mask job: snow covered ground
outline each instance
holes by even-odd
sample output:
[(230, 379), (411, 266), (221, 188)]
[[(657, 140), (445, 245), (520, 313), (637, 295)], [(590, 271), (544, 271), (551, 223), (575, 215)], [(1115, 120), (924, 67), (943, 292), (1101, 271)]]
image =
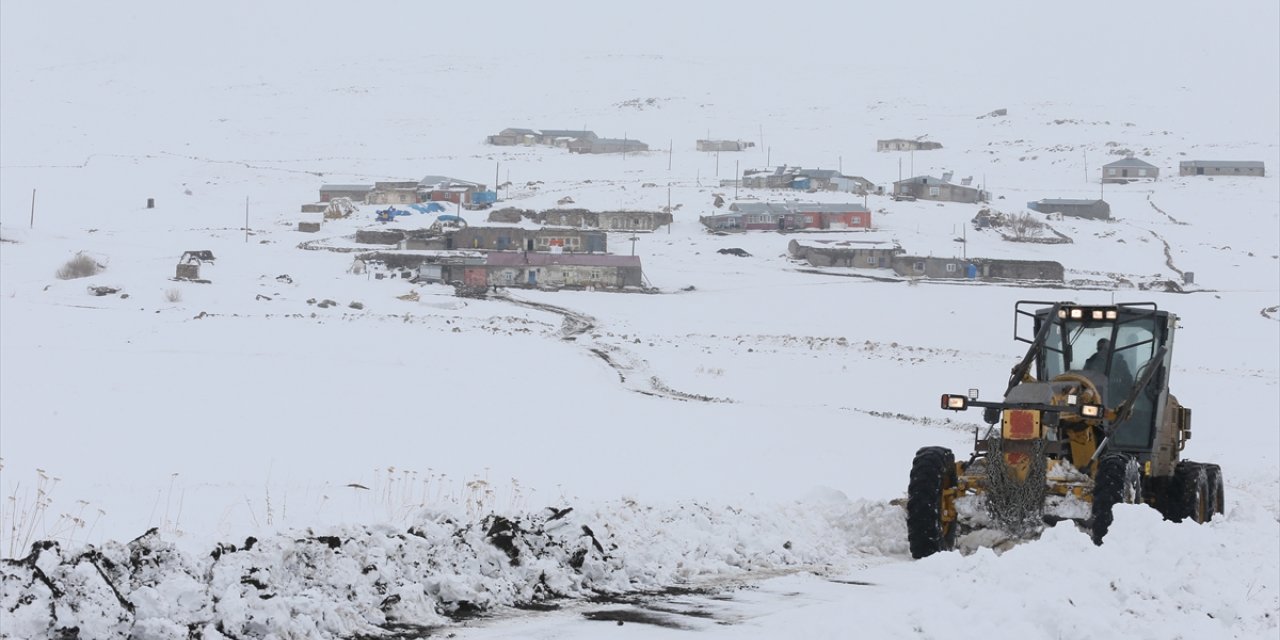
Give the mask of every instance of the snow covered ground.
[[(982, 7), (830, 7), (831, 16), (758, 18), (768, 5), (655, 5), (619, 13), (576, 4), (515, 6), (463, 28), (416, 3), (388, 3), (359, 10), (325, 3), (73, 6), (17, 1), (0, 8), (0, 547), (5, 563), (0, 636), (35, 639), (75, 625), (83, 638), (343, 638), (454, 633), (458, 637), (884, 637), (1275, 637), (1280, 631), (1280, 357), (1280, 55), (1275, 4), (1253, 1), (1214, 7), (1088, 3), (1057, 9), (998, 2)], [(980, 416), (938, 411), (937, 395), (976, 387), (994, 397), (1021, 353), (1011, 334), (1012, 303), (1018, 300), (1154, 301), (1182, 318), (1170, 386), (1196, 416), (1188, 457), (1223, 465), (1228, 513), (1204, 526), (1163, 522), (1152, 509), (1122, 507), (1103, 547), (1064, 523), (1013, 549), (908, 559), (901, 508), (912, 453), (929, 444), (967, 451)], [(543, 210), (569, 194), (579, 207), (677, 209), (674, 224), (634, 241), (655, 295), (515, 290), (484, 300), (456, 298), (451, 289), (350, 274), (351, 253), (298, 250), (297, 212), (325, 184), (448, 175), (492, 184), (496, 169), (508, 205)], [(735, 171), (771, 163), (833, 168), (888, 186), (902, 173), (971, 176), (995, 195), (991, 208), (1016, 214), (1032, 199), (1098, 195), (1098, 168), (1129, 148), (1163, 170), (1159, 182), (1106, 186), (1115, 222), (1050, 220), (1071, 245), (1021, 245), (966, 226), (980, 206), (868, 199), (876, 231), (917, 255), (1059, 260), (1073, 289), (873, 280), (861, 269), (811, 269), (786, 258), (787, 234), (708, 235), (698, 222)], [(650, 153), (594, 157), (556, 149), (484, 146), (483, 137), (508, 126), (584, 128), (648, 141)], [(1266, 178), (1177, 178), (1178, 160), (1264, 160)], [(178, 256), (195, 248), (214, 251), (204, 284), (170, 281)], [(875, 139), (927, 135), (945, 148), (916, 154), (875, 153)], [(53, 272), (82, 250), (107, 267), (88, 279), (58, 280)], [(709, 136), (757, 141), (744, 153), (695, 153), (693, 139)], [(340, 238), (373, 223), (371, 206), (354, 219), (326, 223), (318, 237)], [(1110, 71), (1113, 52), (1144, 49), (1149, 66)], [(1137, 289), (1195, 272), (1187, 294)], [(1048, 24), (1089, 44), (1048, 46), (1040, 36)], [(608, 28), (572, 28), (546, 17), (560, 11)], [(781, 199), (795, 194), (741, 189), (738, 198)], [(632, 236), (613, 233), (611, 250), (629, 254)], [(803, 239), (844, 241), (862, 234), (814, 233)], [(590, 325), (566, 336), (566, 314)], [(119, 288), (111, 296), (89, 296), (87, 286)]]

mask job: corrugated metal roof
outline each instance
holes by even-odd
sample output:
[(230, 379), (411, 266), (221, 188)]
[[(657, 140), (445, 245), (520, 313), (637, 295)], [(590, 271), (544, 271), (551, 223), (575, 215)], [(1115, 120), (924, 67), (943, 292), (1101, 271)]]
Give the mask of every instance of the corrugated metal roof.
[[(894, 184), (913, 183), (919, 183), (927, 179), (929, 184), (936, 184), (940, 185), (945, 183), (941, 179), (933, 176), (924, 175), (926, 176), (918, 176), (902, 180), (894, 183)], [(959, 186), (958, 184), (953, 186)]]
[(870, 211), (861, 204), (851, 203), (796, 203), (788, 205), (791, 210), (802, 213), (846, 213), (850, 212), (859, 213), (866, 213)]
[(778, 215), (796, 213), (843, 213), (850, 212), (865, 213), (870, 211), (862, 205), (854, 203), (809, 203), (791, 202), (781, 203), (759, 202), (741, 202), (732, 204), (731, 209), (737, 213), (748, 214), (759, 214), (766, 213)]
[(327, 184), (320, 187), (320, 191), (371, 191), (374, 187), (371, 185), (359, 185), (337, 184)]
[(566, 137), (572, 137), (576, 138), (593, 136), (597, 135), (593, 131), (579, 130), (563, 130), (543, 129), (539, 131), (543, 136)]
[(840, 175), (836, 170), (808, 169), (801, 169), (796, 172), (800, 175), (812, 178), (827, 179)]
[(489, 252), (487, 258), (486, 263), (491, 266), (507, 267), (512, 266), (550, 266), (555, 265), (578, 266), (627, 267), (641, 267), (641, 257), (605, 254), (563, 253), (559, 254), (545, 253), (505, 252)]
[(1150, 168), (1157, 168), (1156, 166), (1137, 158), (1129, 157), (1104, 165), (1104, 168), (1115, 167), (1127, 167)]
[(634, 139), (603, 138), (602, 138), (598, 138), (592, 141), (593, 144), (618, 144), (641, 145), (646, 144), (641, 141)]
[(443, 176), (433, 175), (424, 176), (418, 183), (420, 187), (443, 188), (451, 186), (479, 186), (479, 183)]
[(1042, 199), (1038, 201), (1039, 204), (1058, 205), (1087, 206), (1097, 204), (1099, 203), (1106, 204), (1105, 201), (1097, 199)]
[(1205, 160), (1193, 160), (1180, 162), (1180, 166), (1210, 168), (1241, 168), (1260, 169), (1264, 168), (1264, 163), (1260, 161), (1227, 161)]

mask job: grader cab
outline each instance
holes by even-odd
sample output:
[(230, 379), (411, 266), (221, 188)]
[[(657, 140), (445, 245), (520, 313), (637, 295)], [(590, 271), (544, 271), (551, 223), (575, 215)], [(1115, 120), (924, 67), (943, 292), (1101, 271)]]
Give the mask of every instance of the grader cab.
[(1014, 338), (1030, 346), (1013, 370), (1001, 400), (981, 401), (978, 390), (941, 396), (941, 408), (954, 411), (981, 409), (988, 428), (983, 436), (975, 433), (974, 450), (966, 460), (956, 461), (952, 451), (942, 447), (920, 448), (913, 461), (907, 500), (908, 539), (912, 557), (920, 558), (955, 547), (957, 539), (979, 530), (998, 530), (1012, 536), (1031, 536), (1047, 523), (1070, 519), (1089, 531), (1094, 542), (1100, 545), (1112, 521), (1112, 507), (1118, 503), (1145, 503), (1159, 510), (1168, 520), (1205, 522), (1223, 511), (1223, 485), (1220, 467), (1182, 459), (1183, 448), (1191, 437), (1191, 412), (1170, 393), (1168, 383), (1177, 317), (1150, 302), (1081, 306), (1070, 302), (1017, 301), (1015, 308)]

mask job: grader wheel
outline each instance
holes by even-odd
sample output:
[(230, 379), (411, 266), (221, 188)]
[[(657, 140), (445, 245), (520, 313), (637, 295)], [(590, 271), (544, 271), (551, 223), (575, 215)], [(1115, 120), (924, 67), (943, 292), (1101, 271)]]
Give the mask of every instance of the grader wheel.
[(947, 491), (956, 486), (956, 470), (952, 451), (943, 447), (925, 447), (918, 451), (913, 461), (908, 489), (907, 516), (908, 539), (912, 557), (919, 559), (954, 547), (956, 528), (955, 520), (944, 522), (944, 514), (953, 511)]
[(1208, 494), (1208, 508), (1206, 512), (1206, 521), (1211, 521), (1215, 515), (1225, 514), (1225, 502), (1223, 481), (1221, 469), (1217, 464), (1204, 464)]
[(1113, 521), (1113, 508), (1115, 504), (1141, 502), (1141, 481), (1135, 482), (1133, 470), (1134, 463), (1130, 458), (1122, 454), (1109, 454), (1102, 457), (1099, 463), (1093, 491), (1090, 524), (1091, 537), (1095, 545), (1101, 545), (1104, 537)]
[(1204, 523), (1210, 518), (1214, 508), (1210, 500), (1210, 485), (1206, 465), (1189, 461), (1181, 461), (1175, 468), (1169, 508), (1166, 518), (1178, 523), (1187, 518), (1197, 523)]

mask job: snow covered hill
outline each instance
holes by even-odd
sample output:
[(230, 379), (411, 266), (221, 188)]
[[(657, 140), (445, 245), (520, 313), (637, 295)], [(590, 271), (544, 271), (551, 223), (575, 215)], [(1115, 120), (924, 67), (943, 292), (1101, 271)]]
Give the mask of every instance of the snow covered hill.
[[(82, 638), (599, 637), (603, 635), (744, 637), (1275, 637), (1280, 628), (1280, 421), (1274, 412), (1280, 380), (1280, 47), (1275, 3), (1249, 1), (1212, 8), (1138, 4), (841, 6), (778, 16), (771, 4), (521, 5), (463, 19), (417, 3), (137, 4), (57, 6), (20, 0), (0, 5), (0, 556), (0, 637), (39, 638), (76, 626)], [(1171, 524), (1148, 508), (1122, 508), (1103, 547), (1063, 523), (1030, 543), (909, 561), (901, 507), (913, 452), (929, 444), (968, 453), (981, 416), (937, 410), (938, 394), (977, 388), (995, 397), (1023, 350), (1011, 337), (1012, 305), (1019, 300), (1154, 301), (1182, 319), (1170, 387), (1196, 415), (1188, 457), (1223, 465), (1228, 512), (1207, 525)], [(512, 289), (485, 299), (457, 298), (452, 288), (351, 273), (351, 253), (299, 250), (304, 240), (336, 241), (376, 224), (373, 206), (307, 235), (295, 226), (321, 185), (438, 175), (510, 185), (500, 206), (551, 210), (564, 196), (593, 209), (676, 207), (674, 224), (652, 233), (610, 233), (611, 251), (640, 255), (652, 294)], [(1017, 215), (1030, 200), (1105, 196), (1114, 221), (1048, 220), (1070, 244), (1013, 243), (969, 223), (983, 206), (867, 197), (872, 233), (802, 233), (805, 242), (878, 238), (918, 256), (1053, 260), (1065, 266), (1065, 284), (918, 281), (868, 269), (813, 268), (786, 255), (791, 233), (708, 234), (699, 222), (739, 170), (784, 164), (838, 169), (888, 187), (901, 176), (952, 173), (992, 191), (991, 209)], [(578, 127), (649, 142), (649, 153), (592, 156), (553, 148), (486, 146), (484, 137), (507, 127)], [(1099, 187), (1099, 168), (1127, 149), (1162, 169), (1159, 181)], [(1180, 160), (1264, 160), (1266, 178), (1177, 177)], [(170, 280), (186, 250), (212, 250), (206, 284)], [(935, 151), (876, 153), (876, 139), (924, 136), (944, 144)], [(849, 201), (848, 195), (741, 189), (738, 199)], [(80, 251), (106, 268), (92, 277), (60, 280), (55, 271)], [(710, 136), (757, 142), (742, 153), (697, 153), (693, 140)], [(1118, 66), (1117, 56), (1138, 50), (1142, 64)], [(415, 228), (430, 222), (413, 216), (390, 227)]]

